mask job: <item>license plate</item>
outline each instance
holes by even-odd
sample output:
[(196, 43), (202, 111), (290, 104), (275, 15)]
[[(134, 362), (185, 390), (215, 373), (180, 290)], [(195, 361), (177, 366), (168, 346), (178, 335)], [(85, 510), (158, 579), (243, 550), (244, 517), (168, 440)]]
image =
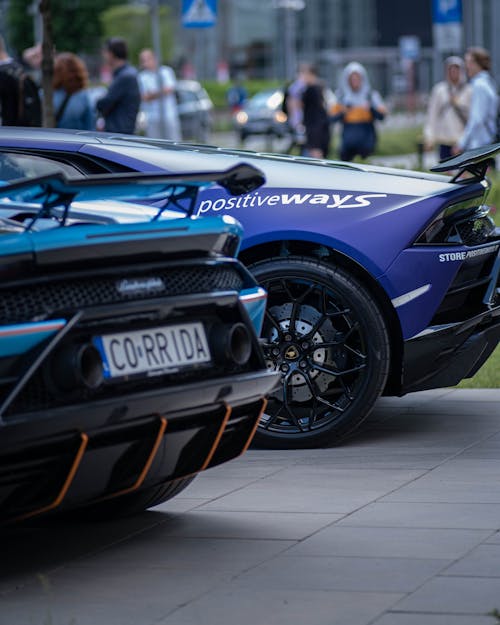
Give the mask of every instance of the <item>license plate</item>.
[(201, 322), (172, 325), (122, 333), (93, 337), (94, 344), (100, 352), (103, 362), (104, 377), (111, 378), (139, 374), (156, 374), (177, 370), (177, 369), (210, 362), (211, 357), (205, 330)]

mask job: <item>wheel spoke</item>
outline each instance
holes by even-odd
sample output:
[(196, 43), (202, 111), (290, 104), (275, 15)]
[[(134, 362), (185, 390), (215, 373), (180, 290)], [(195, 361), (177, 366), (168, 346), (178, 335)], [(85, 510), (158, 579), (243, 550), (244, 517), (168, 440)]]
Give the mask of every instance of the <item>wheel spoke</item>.
[(363, 363), (358, 366), (347, 369), (342, 371), (338, 371), (317, 363), (312, 363), (311, 366), (312, 368), (320, 371), (326, 374), (334, 376), (341, 376), (360, 371), (366, 367), (366, 363)]
[(359, 331), (359, 323), (357, 322), (355, 322), (349, 329), (345, 335), (344, 340), (345, 343), (350, 337), (353, 333), (355, 331)]
[(364, 360), (366, 360), (367, 357), (366, 354), (363, 354), (350, 346), (344, 343), (344, 348), (345, 350), (350, 352), (356, 356), (358, 358)]
[(263, 423), (264, 429), (268, 429), (273, 425), (275, 424), (284, 406), (282, 402), (278, 400), (278, 409), (271, 415), (270, 416), (268, 420)]
[(292, 372), (290, 372), (283, 378), (283, 398), (285, 407), (289, 416), (296, 427), (302, 432), (306, 431), (305, 430), (297, 418), (291, 406), (293, 400), (290, 398), (289, 400), (289, 390), (288, 388), (291, 381), (292, 376)]
[(273, 327), (275, 328), (278, 333), (279, 337), (282, 337), (283, 332), (281, 327), (277, 321), (273, 316), (268, 310), (266, 310), (265, 315), (266, 320), (270, 322)]
[[(303, 377), (314, 399), (314, 404), (318, 403), (318, 402), (323, 404), (327, 406), (332, 409), (336, 410), (340, 412), (344, 412), (344, 409), (330, 402), (321, 396), (321, 394), (315, 389), (315, 384), (306, 374), (302, 373), (302, 377)], [(313, 419), (313, 425), (315, 420)]]
[(294, 301), (292, 305), (292, 309), (290, 318), (289, 327), (290, 332), (293, 332), (296, 336), (297, 332), (297, 327), (296, 329), (298, 313), (300, 308), (298, 301)]
[(351, 390), (344, 381), (340, 376), (339, 381), (343, 389), (345, 394), (350, 401), (352, 401), (354, 400), (354, 396), (351, 391)]

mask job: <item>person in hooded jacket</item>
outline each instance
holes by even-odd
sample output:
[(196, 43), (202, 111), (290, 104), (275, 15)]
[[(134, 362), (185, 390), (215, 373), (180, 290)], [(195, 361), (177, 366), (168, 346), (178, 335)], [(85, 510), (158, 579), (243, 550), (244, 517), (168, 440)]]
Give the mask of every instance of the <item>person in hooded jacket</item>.
[(424, 127), (424, 142), (426, 149), (430, 149), (434, 146), (438, 147), (440, 161), (452, 156), (452, 149), (462, 135), (468, 120), (471, 101), (472, 88), (467, 82), (464, 62), (459, 56), (450, 56), (445, 61), (445, 79), (437, 83), (432, 89), (429, 100), (426, 121)]
[(342, 71), (341, 85), (336, 94), (337, 100), (331, 119), (333, 123), (339, 121), (342, 125), (340, 153), (340, 160), (351, 161), (357, 156), (365, 158), (374, 152), (376, 144), (376, 136), (375, 121), (384, 119), (387, 113), (386, 107), (379, 93), (371, 88), (366, 70), (360, 63), (351, 62)]

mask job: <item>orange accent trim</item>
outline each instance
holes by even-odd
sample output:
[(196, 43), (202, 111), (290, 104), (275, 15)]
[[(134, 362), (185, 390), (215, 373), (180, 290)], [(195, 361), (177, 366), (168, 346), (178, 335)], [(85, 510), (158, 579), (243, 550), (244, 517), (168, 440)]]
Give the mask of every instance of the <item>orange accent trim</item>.
[(226, 412), (224, 416), (223, 420), (210, 451), (202, 466), (199, 471), (201, 472), (206, 469), (213, 457), (218, 446), (232, 411), (232, 407), (230, 405), (226, 405)]
[(0, 330), (0, 336), (13, 336), (46, 332), (53, 331), (57, 330), (61, 328), (66, 324), (63, 323), (53, 323), (55, 324), (39, 325), (35, 326), (26, 328), (19, 328), (12, 330), (4, 329)]
[(358, 107), (349, 107), (344, 113), (343, 123), (368, 123), (373, 122), (373, 116), (371, 110), (360, 106)]
[(141, 486), (145, 479), (158, 450), (166, 428), (168, 423), (166, 418), (162, 417), (160, 419), (160, 426), (155, 440), (150, 453), (142, 470), (134, 484), (131, 486), (116, 492), (104, 496), (93, 501), (92, 503), (94, 503), (102, 501), (127, 494), (136, 490)]
[(47, 512), (55, 508), (60, 505), (66, 495), (69, 488), (73, 480), (85, 452), (89, 438), (85, 433), (81, 433), (80, 436), (81, 440), (80, 445), (65, 481), (59, 493), (53, 502), (43, 507), (27, 513), (11, 520), (16, 521), (24, 520), (33, 516)]
[(240, 454), (241, 455), (245, 453), (250, 445), (252, 441), (258, 426), (260, 420), (267, 406), (268, 401), (265, 397), (262, 400), (262, 405), (258, 416), (247, 441)]

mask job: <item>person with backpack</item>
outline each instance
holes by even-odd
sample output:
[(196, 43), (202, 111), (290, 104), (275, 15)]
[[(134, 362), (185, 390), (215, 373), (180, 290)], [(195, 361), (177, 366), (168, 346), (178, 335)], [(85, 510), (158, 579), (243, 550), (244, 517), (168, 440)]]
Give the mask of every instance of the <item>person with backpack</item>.
[(384, 119), (387, 113), (386, 107), (379, 93), (372, 89), (364, 66), (356, 62), (351, 62), (342, 71), (341, 85), (337, 92), (337, 101), (330, 121), (335, 122), (339, 121), (342, 125), (342, 131), (340, 153), (340, 160), (351, 161), (357, 156), (365, 159), (375, 151), (376, 143), (376, 136), (375, 121)]
[(20, 63), (14, 60), (7, 52), (3, 37), (0, 34), (0, 108), (1, 126), (41, 126), (42, 120), (42, 109), (39, 89)]
[(470, 47), (465, 54), (465, 65), (472, 89), (470, 112), (464, 131), (451, 152), (457, 154), (463, 151), (490, 144), (496, 141), (497, 135), (497, 120), (499, 101), (496, 85), (490, 73), (491, 65), (491, 58), (489, 52), (483, 48), (477, 47)]
[(467, 122), (471, 102), (472, 88), (467, 82), (464, 62), (459, 56), (450, 56), (445, 61), (445, 79), (435, 84), (431, 91), (423, 133), (424, 137), (424, 146), (428, 151), (437, 145), (440, 161), (452, 156), (452, 148), (456, 143), (463, 133)]

